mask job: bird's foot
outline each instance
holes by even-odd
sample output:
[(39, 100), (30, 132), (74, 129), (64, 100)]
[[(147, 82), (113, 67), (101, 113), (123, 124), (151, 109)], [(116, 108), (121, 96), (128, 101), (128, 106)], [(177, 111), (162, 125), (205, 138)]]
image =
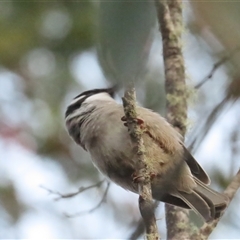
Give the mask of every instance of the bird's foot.
[(151, 172), (150, 175), (150, 179), (151, 181), (158, 175), (155, 173)]
[(139, 174), (138, 175), (135, 171), (132, 175), (132, 179), (133, 183), (137, 183), (137, 184), (144, 181), (144, 179), (145, 179), (143, 175)]
[[(142, 182), (146, 179), (145, 178), (141, 173), (139, 174), (138, 175), (135, 171), (132, 175), (132, 176), (133, 183), (137, 183), (137, 184)], [(157, 174), (153, 172), (151, 172), (149, 173), (150, 181), (152, 181), (157, 175)]]
[[(144, 121), (142, 119), (138, 118), (135, 118), (134, 117), (133, 122), (136, 122), (140, 127), (142, 130), (144, 127)], [(124, 126), (128, 127), (128, 122), (126, 116), (124, 116), (121, 118), (121, 122), (122, 120), (124, 122)]]

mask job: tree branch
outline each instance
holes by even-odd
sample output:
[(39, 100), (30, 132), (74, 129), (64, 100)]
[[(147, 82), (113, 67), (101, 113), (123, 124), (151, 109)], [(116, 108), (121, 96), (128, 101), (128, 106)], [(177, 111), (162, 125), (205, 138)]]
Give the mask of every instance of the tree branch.
[(184, 136), (186, 130), (187, 108), (186, 99), (187, 99), (185, 79), (185, 74), (184, 61), (182, 51), (182, 43), (181, 39), (182, 27), (182, 5), (181, 0), (173, 0), (169, 1), (159, 0), (155, 0), (157, 8), (157, 12), (159, 24), (163, 42), (163, 56), (165, 71), (165, 88), (167, 96), (167, 119), (173, 126), (178, 128)]
[(136, 151), (136, 155), (138, 163), (138, 167), (136, 170), (136, 175), (135, 179), (137, 179), (139, 196), (139, 208), (145, 225), (146, 231), (146, 238), (149, 240), (156, 240), (160, 238), (158, 232), (154, 210), (154, 205), (152, 197), (151, 184), (150, 173), (148, 169), (148, 165), (147, 160), (145, 156), (145, 150), (144, 143), (142, 137), (143, 132), (140, 127), (138, 123), (138, 116), (136, 110), (136, 99), (135, 90), (133, 86), (134, 85), (130, 85), (126, 91), (123, 98), (122, 97), (126, 121), (131, 139), (133, 144)]
[[(155, 0), (160, 31), (162, 36), (163, 46), (163, 55), (165, 74), (165, 87), (167, 98), (167, 112), (166, 116), (168, 121), (184, 135), (186, 131), (187, 110), (187, 106), (186, 102), (187, 96), (185, 82), (185, 72), (184, 61), (182, 51), (182, 45), (181, 36), (183, 27), (182, 26), (182, 0), (173, 0), (169, 1), (163, 0)], [(165, 204), (166, 215), (167, 233), (168, 239), (189, 239), (189, 224), (188, 211), (177, 207)]]

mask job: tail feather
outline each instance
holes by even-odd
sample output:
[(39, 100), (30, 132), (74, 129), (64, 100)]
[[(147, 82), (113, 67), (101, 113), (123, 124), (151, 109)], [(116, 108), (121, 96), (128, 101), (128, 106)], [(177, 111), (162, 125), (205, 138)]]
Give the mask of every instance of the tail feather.
[(192, 193), (178, 192), (178, 197), (182, 199), (195, 213), (201, 216), (205, 219), (206, 222), (213, 220), (212, 213), (214, 211), (214, 207), (211, 203), (212, 206), (209, 206), (208, 202), (207, 202), (197, 193), (193, 191)]
[(207, 222), (209, 221), (220, 217), (223, 210), (226, 208), (228, 200), (226, 196), (217, 192), (210, 188), (205, 184), (196, 178), (194, 178), (196, 183), (197, 183), (197, 187), (194, 189), (192, 193), (178, 192), (179, 194), (179, 198), (181, 198), (193, 211), (199, 215), (201, 215)]
[(216, 209), (217, 208), (223, 210), (226, 208), (228, 200), (228, 198), (224, 195), (220, 193), (219, 193), (212, 189), (207, 186), (199, 180), (196, 178), (194, 178), (194, 179), (197, 184), (197, 188), (194, 190), (197, 192), (204, 198), (208, 198), (212, 202)]

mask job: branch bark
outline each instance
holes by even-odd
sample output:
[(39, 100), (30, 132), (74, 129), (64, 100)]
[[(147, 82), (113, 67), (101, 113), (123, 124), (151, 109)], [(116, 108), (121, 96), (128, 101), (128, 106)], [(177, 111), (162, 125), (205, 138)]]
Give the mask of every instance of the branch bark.
[[(166, 112), (166, 119), (184, 136), (186, 131), (187, 109), (186, 101), (187, 97), (185, 81), (185, 72), (184, 61), (182, 51), (182, 43), (181, 38), (183, 26), (182, 21), (182, 0), (173, 0), (169, 1), (163, 0), (155, 0), (159, 25), (159, 29), (162, 35), (163, 47), (163, 56), (165, 72), (165, 87), (167, 99)], [(189, 239), (189, 222), (188, 211), (167, 204), (165, 205), (166, 215), (167, 233), (168, 239)]]
[(146, 238), (149, 240), (155, 240), (160, 239), (157, 226), (154, 212), (155, 208), (154, 207), (154, 203), (152, 197), (151, 184), (150, 173), (148, 167), (147, 160), (145, 156), (145, 150), (144, 143), (142, 137), (143, 132), (139, 125), (138, 121), (138, 117), (136, 109), (136, 99), (135, 90), (133, 85), (129, 85), (128, 89), (126, 90), (123, 99), (122, 97), (126, 121), (128, 127), (129, 133), (136, 151), (136, 155), (138, 163), (138, 167), (136, 173), (136, 178), (138, 183), (139, 201), (139, 208), (145, 225), (146, 231)]
[[(181, 35), (182, 31), (182, 0), (173, 0), (169, 1), (163, 0), (155, 0), (160, 30), (163, 42), (163, 56), (165, 68), (165, 78), (166, 76), (165, 88), (167, 96), (167, 118), (170, 123), (180, 131), (183, 136), (184, 136), (186, 130), (187, 110), (187, 103), (186, 105), (187, 94), (185, 80), (185, 74), (184, 61), (182, 51)], [(190, 235), (189, 220), (187, 211), (171, 206), (166, 205), (166, 218), (168, 239), (196, 239), (203, 240), (207, 239), (218, 223), (221, 218), (215, 220), (210, 223), (206, 223), (196, 232)], [(240, 186), (240, 169), (235, 177), (224, 192), (225, 195), (229, 197), (229, 204)], [(215, 70), (222, 64), (229, 59), (231, 54), (220, 62), (216, 64), (211, 72), (204, 81), (200, 83), (197, 87), (199, 87), (209, 79), (210, 79)]]

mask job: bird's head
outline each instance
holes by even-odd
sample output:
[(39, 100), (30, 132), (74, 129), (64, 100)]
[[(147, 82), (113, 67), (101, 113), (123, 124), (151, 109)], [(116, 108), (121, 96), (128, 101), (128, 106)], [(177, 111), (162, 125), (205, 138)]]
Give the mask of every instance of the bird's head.
[(66, 119), (72, 115), (74, 116), (76, 111), (80, 109), (84, 104), (85, 103), (90, 103), (94, 101), (108, 100), (113, 99), (116, 89), (115, 87), (110, 87), (112, 88), (96, 89), (85, 91), (75, 97), (68, 106), (66, 111), (65, 113), (65, 117)]

